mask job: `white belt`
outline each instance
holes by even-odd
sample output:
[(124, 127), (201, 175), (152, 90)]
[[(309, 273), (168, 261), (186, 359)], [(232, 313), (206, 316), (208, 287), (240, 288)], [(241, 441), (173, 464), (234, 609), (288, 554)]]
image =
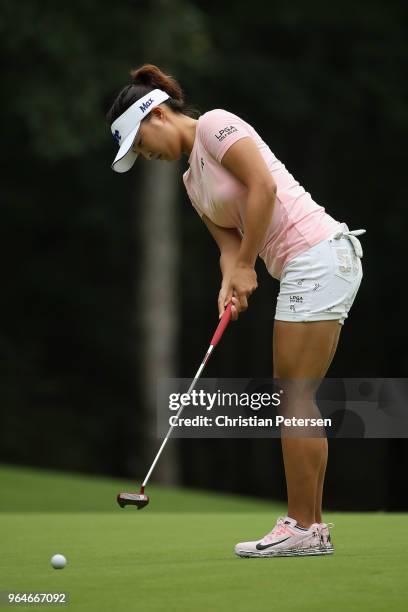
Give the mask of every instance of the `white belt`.
[(342, 223), (341, 226), (342, 230), (334, 234), (333, 238), (337, 240), (341, 239), (341, 237), (345, 236), (351, 241), (356, 256), (362, 259), (363, 255), (363, 250), (360, 241), (355, 237), (366, 233), (366, 229), (362, 229), (354, 230), (350, 231), (346, 223)]

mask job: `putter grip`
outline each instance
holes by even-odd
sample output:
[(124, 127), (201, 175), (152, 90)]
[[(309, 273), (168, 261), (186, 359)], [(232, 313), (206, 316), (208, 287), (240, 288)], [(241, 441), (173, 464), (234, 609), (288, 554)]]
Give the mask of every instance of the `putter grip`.
[(230, 321), (231, 315), (231, 302), (229, 302), (218, 325), (210, 344), (215, 348), (222, 336), (224, 332)]

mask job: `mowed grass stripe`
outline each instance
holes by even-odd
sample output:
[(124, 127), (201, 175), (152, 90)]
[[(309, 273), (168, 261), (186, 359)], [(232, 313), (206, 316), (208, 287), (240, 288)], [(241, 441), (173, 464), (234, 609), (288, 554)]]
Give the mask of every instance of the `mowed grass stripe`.
[[(117, 511), (116, 496), (119, 491), (139, 491), (141, 478), (132, 480), (122, 480), (97, 476), (76, 474), (29, 468), (22, 468), (0, 464), (0, 511), (60, 511), (64, 512), (71, 511)], [(186, 511), (190, 512), (207, 510), (216, 512), (231, 511), (235, 512), (256, 510), (270, 512), (272, 508), (283, 509), (283, 504), (272, 504), (263, 500), (227, 494), (217, 494), (210, 492), (149, 484), (145, 492), (151, 497), (149, 512), (157, 512)], [(128, 507), (122, 511), (129, 511)]]

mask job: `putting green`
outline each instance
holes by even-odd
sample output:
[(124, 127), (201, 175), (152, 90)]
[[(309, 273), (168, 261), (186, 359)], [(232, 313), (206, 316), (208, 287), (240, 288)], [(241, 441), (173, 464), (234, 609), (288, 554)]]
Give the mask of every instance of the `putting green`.
[[(116, 610), (214, 612), (230, 609), (235, 611), (356, 610), (406, 610), (408, 591), (406, 586), (407, 550), (406, 515), (332, 513), (325, 518), (337, 524), (332, 536), (337, 550), (333, 556), (317, 557), (264, 559), (241, 559), (233, 556), (233, 546), (237, 541), (260, 537), (270, 529), (284, 507), (246, 499), (151, 487), (152, 502), (141, 512), (132, 507), (121, 509), (115, 506), (115, 493), (125, 485), (116, 481), (4, 467), (0, 468), (1, 509), (0, 518), (0, 591), (68, 592), (70, 597), (69, 610), (112, 612)], [(67, 556), (68, 564), (64, 570), (54, 570), (49, 563), (50, 556), (58, 552)], [(41, 610), (38, 605), (22, 609)], [(27, 488), (16, 491), (24, 483)]]

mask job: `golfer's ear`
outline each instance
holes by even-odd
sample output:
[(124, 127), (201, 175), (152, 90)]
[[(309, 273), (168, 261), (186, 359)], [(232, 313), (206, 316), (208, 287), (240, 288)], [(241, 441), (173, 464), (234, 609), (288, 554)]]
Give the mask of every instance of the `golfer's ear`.
[(164, 119), (165, 117), (165, 112), (161, 106), (157, 106), (151, 110), (150, 115), (158, 119)]
[(226, 152), (221, 160), (221, 164), (227, 169), (250, 190), (254, 188), (260, 188), (273, 196), (276, 194), (277, 187), (263, 157), (254, 141), (248, 137), (244, 137), (233, 144)]

